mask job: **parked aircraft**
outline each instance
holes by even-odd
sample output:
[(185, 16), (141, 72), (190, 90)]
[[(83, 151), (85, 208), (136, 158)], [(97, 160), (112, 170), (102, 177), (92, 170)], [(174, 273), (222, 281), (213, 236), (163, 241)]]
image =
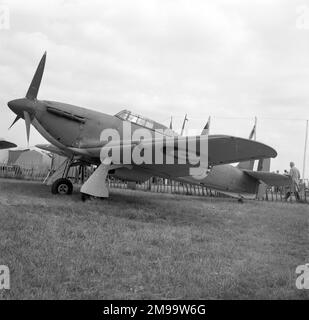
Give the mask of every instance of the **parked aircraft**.
[[(115, 116), (55, 101), (38, 100), (37, 97), (45, 65), (46, 57), (46, 52), (42, 58), (35, 73), (25, 98), (18, 99), (8, 102), (9, 108), (17, 115), (12, 126), (20, 119), (24, 119), (26, 124), (27, 141), (29, 142), (30, 128), (31, 124), (37, 129), (39, 133), (49, 141), (53, 147), (70, 159), (65, 169), (58, 178), (60, 173), (56, 174), (52, 186), (52, 191), (56, 193), (71, 194), (73, 188), (72, 183), (67, 179), (69, 167), (78, 162), (98, 165), (98, 167), (81, 188), (81, 193), (98, 197), (108, 197), (108, 190), (106, 184), (106, 177), (109, 173), (126, 180), (137, 181), (145, 181), (154, 176), (170, 179), (176, 179), (181, 178), (184, 182), (188, 179), (196, 184), (202, 184), (207, 174), (217, 165), (232, 163), (256, 159), (276, 157), (277, 153), (274, 149), (256, 141), (225, 135), (217, 135), (190, 137), (181, 137), (160, 123), (125, 110), (118, 112)], [(155, 162), (147, 163), (134, 161), (129, 164), (123, 158), (128, 149), (131, 157), (138, 150), (142, 155), (157, 148), (163, 155), (163, 162), (159, 164)], [(114, 142), (113, 151), (120, 151), (120, 159), (109, 153), (102, 157), (102, 149), (110, 143), (109, 139), (102, 139), (103, 130), (113, 130), (119, 133), (120, 139)], [(196, 142), (196, 155), (201, 159), (207, 154), (207, 164), (192, 165), (188, 161), (192, 151), (188, 147), (192, 141)], [(233, 172), (229, 185), (238, 187), (239, 192), (247, 190), (248, 184), (242, 178), (237, 186), (234, 181), (239, 172)], [(134, 140), (135, 133), (142, 128), (150, 137), (144, 139)], [(130, 124), (131, 132), (130, 136), (126, 137), (123, 127)], [(221, 169), (219, 177), (226, 181), (226, 174)], [(200, 145), (207, 140), (208, 147), (206, 151)], [(198, 175), (192, 168), (200, 170)], [(172, 158), (177, 163), (169, 163)]]
[(17, 147), (17, 145), (13, 143), (12, 143), (0, 138), (0, 149), (7, 149)]

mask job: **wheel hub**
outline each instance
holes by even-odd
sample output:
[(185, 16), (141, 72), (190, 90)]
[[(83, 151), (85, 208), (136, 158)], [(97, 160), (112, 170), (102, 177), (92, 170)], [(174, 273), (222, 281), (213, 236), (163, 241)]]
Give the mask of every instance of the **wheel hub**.
[(61, 184), (58, 186), (58, 190), (59, 194), (66, 194), (68, 193), (68, 189), (69, 189), (67, 185), (65, 184)]

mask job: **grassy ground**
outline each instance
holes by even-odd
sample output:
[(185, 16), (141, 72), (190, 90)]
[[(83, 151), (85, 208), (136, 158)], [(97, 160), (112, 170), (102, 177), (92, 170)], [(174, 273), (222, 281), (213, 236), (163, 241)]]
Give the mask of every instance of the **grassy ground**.
[(309, 206), (304, 204), (257, 202), (238, 203), (233, 200), (148, 193), (140, 191), (112, 190), (110, 200), (93, 200), (82, 204), (77, 192), (71, 196), (52, 196), (48, 187), (35, 183), (1, 179), (0, 184), (0, 264), (8, 265), (11, 271), (11, 291), (0, 291), (0, 299), (91, 299), (130, 299), (137, 298), (164, 299), (169, 298), (192, 299), (276, 299), (309, 299), (308, 290), (297, 290), (295, 286), (296, 275), (295, 266), (309, 262)]

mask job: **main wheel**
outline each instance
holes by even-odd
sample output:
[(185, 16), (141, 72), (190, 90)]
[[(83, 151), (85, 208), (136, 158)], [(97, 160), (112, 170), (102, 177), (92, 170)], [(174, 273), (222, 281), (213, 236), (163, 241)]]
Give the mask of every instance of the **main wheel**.
[(73, 185), (69, 179), (61, 178), (57, 180), (52, 184), (51, 190), (53, 194), (69, 195), (72, 194), (73, 190)]

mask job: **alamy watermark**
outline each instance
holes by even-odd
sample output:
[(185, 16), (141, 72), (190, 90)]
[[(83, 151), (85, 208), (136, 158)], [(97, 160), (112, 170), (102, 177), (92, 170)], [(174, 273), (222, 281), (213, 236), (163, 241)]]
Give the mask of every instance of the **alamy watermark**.
[(9, 290), (10, 288), (10, 272), (8, 266), (2, 265), (0, 265), (0, 290), (7, 289), (5, 290)]
[(9, 6), (4, 4), (0, 4), (0, 31), (3, 30), (9, 30), (10, 28), (10, 13)]
[(308, 263), (304, 265), (299, 265), (296, 269), (296, 271), (295, 271), (298, 276), (296, 280), (296, 285), (297, 289), (309, 289), (309, 263)]
[(116, 165), (120, 164), (127, 165), (150, 165), (154, 164), (159, 165), (186, 165), (189, 169), (188, 174), (196, 179), (201, 179), (205, 178), (208, 172), (208, 135), (196, 136), (169, 136), (167, 129), (159, 129), (154, 132), (146, 128), (141, 128), (133, 130), (130, 122), (123, 122), (122, 127), (117, 130), (112, 128), (107, 128), (102, 131), (100, 136), (101, 146), (100, 159), (103, 164), (108, 165), (112, 164)]

